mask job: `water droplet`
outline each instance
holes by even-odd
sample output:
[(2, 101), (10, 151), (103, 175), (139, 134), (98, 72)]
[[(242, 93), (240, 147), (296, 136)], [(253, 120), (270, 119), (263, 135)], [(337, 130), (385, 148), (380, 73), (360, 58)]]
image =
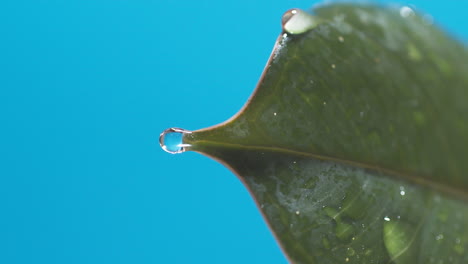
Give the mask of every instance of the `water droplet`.
[(300, 211), (297, 211), (295, 212), (297, 216), (298, 215), (300, 214)]
[(386, 217), (385, 215), (384, 220), (388, 222), (389, 220), (390, 222), (390, 219), (387, 215)]
[(298, 10), (296, 9), (292, 9), (288, 10), (283, 14), (281, 22), (283, 26), (296, 14)]
[(278, 114), (275, 112), (272, 114), (275, 116)]
[(427, 14), (426, 13), (423, 17), (424, 24), (425, 22), (428, 25), (432, 25), (434, 23), (434, 19), (431, 15)]
[(290, 9), (283, 14), (281, 22), (282, 22), (282, 26), (284, 31), (291, 34), (300, 34), (305, 32), (315, 27), (319, 22), (317, 18), (304, 11), (300, 9)]
[(404, 6), (400, 8), (400, 15), (405, 18), (410, 16), (414, 15), (414, 11), (409, 7), (408, 6)]
[(173, 154), (181, 153), (185, 151), (187, 147), (190, 147), (190, 144), (184, 144), (183, 141), (183, 136), (186, 134), (191, 134), (192, 132), (184, 129), (178, 128), (170, 128), (165, 130), (160, 134), (159, 141), (161, 148), (167, 152)]

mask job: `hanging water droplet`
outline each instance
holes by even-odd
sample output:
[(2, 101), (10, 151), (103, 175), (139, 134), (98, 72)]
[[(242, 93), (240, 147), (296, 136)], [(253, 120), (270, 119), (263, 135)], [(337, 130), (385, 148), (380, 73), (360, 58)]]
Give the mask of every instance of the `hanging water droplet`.
[(282, 19), (282, 26), (284, 31), (291, 34), (300, 34), (305, 32), (315, 27), (319, 22), (318, 18), (315, 17), (304, 11), (300, 9), (290, 9), (283, 14)]
[(187, 147), (190, 147), (190, 144), (184, 144), (183, 141), (183, 136), (186, 134), (191, 134), (192, 132), (184, 129), (178, 128), (170, 128), (165, 130), (160, 134), (159, 141), (161, 148), (167, 152), (173, 154), (181, 153), (185, 151)]

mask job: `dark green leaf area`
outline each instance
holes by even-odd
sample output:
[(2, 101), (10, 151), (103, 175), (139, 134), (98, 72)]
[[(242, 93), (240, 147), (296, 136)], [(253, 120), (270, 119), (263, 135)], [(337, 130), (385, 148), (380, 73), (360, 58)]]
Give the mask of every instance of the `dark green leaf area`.
[[(468, 241), (468, 206), (464, 203), (433, 192), (428, 189), (389, 177), (378, 172), (305, 157), (279, 153), (249, 150), (227, 149), (216, 151), (209, 145), (210, 154), (229, 165), (233, 171), (242, 176), (243, 181), (255, 197), (259, 207), (291, 260), (295, 263), (412, 263), (468, 263), (468, 256), (465, 251)], [(200, 144), (199, 150), (205, 149), (206, 145)]]
[(466, 152), (468, 145), (468, 53), (466, 48), (419, 16), (401, 17), (398, 10), (336, 4), (313, 10), (323, 20), (322, 24), (302, 35), (281, 35), (257, 89), (249, 104), (242, 113), (233, 120), (216, 129), (201, 132), (194, 136), (196, 140), (210, 140), (248, 146), (269, 147), (318, 155), (346, 163), (357, 163), (362, 167), (382, 168), (419, 183), (451, 189), (457, 192), (468, 193), (468, 165)]
[(243, 110), (228, 122), (184, 136), (184, 141), (192, 149), (221, 161), (236, 172), (249, 189), (285, 252), (294, 263), (393, 263), (397, 264), (468, 263), (468, 154), (468, 51), (464, 46), (417, 15), (401, 16), (399, 10), (343, 4), (333, 4), (313, 10), (321, 23), (306, 33), (299, 35), (281, 34), (255, 92)]

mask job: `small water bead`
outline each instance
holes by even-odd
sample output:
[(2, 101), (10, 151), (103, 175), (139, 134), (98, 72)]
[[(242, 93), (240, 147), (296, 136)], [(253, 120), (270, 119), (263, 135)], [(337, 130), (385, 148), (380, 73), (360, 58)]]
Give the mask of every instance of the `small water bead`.
[(406, 194), (405, 189), (403, 186), (400, 186), (400, 195), (403, 196)]
[(281, 22), (282, 22), (282, 27), (284, 31), (290, 34), (300, 34), (305, 32), (313, 28), (319, 24), (319, 19), (300, 9), (290, 9), (283, 14)]
[(184, 129), (178, 128), (170, 128), (165, 130), (160, 134), (159, 141), (160, 145), (163, 150), (169, 153), (174, 154), (185, 152), (187, 147), (190, 147), (190, 144), (183, 144), (183, 136), (186, 134), (191, 134), (192, 132)]
[(400, 8), (400, 15), (405, 18), (410, 16), (414, 15), (414, 11), (412, 10), (413, 9), (407, 6), (404, 6)]
[(423, 22), (428, 25), (430, 25), (434, 24), (434, 19), (431, 15), (427, 14), (426, 13), (423, 17)]

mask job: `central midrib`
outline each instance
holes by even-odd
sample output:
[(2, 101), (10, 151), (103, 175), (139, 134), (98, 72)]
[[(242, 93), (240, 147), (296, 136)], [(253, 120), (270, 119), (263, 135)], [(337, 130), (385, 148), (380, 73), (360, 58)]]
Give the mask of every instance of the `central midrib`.
[[(237, 150), (248, 150), (262, 152), (260, 151), (286, 154), (333, 162), (340, 164), (347, 165), (383, 173), (383, 176), (390, 176), (401, 179), (427, 187), (440, 192), (466, 200), (468, 200), (468, 193), (466, 190), (446, 185), (440, 182), (435, 181), (427, 177), (397, 170), (394, 170), (382, 167), (375, 164), (349, 160), (320, 154), (306, 152), (279, 147), (264, 146), (235, 144), (216, 141), (200, 140), (193, 144), (195, 142), (189, 142), (193, 145), (188, 149), (202, 153), (205, 146), (209, 148), (212, 147), (219, 149), (223, 148)], [(198, 146), (202, 146), (199, 150)]]

